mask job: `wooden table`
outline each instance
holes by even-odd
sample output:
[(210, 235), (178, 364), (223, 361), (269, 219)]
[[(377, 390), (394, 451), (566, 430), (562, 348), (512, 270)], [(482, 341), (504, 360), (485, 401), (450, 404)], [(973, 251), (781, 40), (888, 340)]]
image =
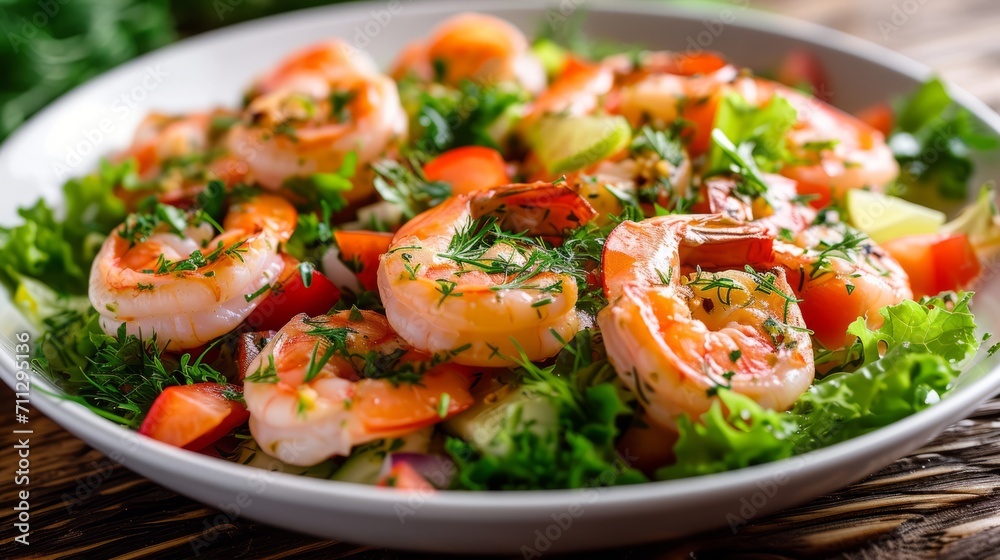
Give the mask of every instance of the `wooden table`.
[[(980, 408), (919, 451), (859, 483), (786, 512), (747, 524), (735, 537), (727, 529), (653, 546), (592, 554), (596, 558), (730, 558), (775, 558), (841, 555), (858, 558), (1000, 558), (1000, 398)], [(194, 556), (190, 542), (214, 525), (217, 538), (199, 557), (207, 558), (354, 557), (368, 559), (420, 558), (415, 555), (315, 539), (240, 519), (216, 526), (218, 512), (169, 491), (121, 467), (35, 412), (32, 418), (31, 481), (31, 544), (28, 548), (12, 542), (13, 506), (16, 502), (11, 466), (16, 464), (11, 415), (2, 414), (0, 461), (5, 475), (0, 481), (0, 557), (33, 558), (184, 558)], [(829, 0), (806, 2), (791, 0), (756, 0), (752, 5), (843, 29), (923, 61), (994, 106), (1000, 109), (1000, 5), (994, 0), (956, 0), (949, 2), (926, 0)], [(0, 402), (13, 403), (13, 394), (5, 386), (0, 391)]]

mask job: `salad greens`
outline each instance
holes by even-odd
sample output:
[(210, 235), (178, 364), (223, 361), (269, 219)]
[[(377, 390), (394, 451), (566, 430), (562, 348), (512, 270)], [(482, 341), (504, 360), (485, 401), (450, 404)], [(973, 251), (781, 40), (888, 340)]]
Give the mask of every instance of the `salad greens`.
[(719, 390), (720, 399), (696, 422), (684, 415), (678, 423), (680, 437), (674, 448), (676, 464), (659, 469), (656, 474), (658, 479), (670, 479), (719, 472), (774, 461), (849, 439), (888, 425), (938, 402), (961, 372), (961, 367), (979, 348), (974, 319), (968, 307), (972, 293), (960, 293), (924, 299), (920, 302), (906, 301), (883, 309), (881, 313), (885, 321), (882, 327), (871, 331), (860, 318), (849, 330), (858, 337), (850, 353), (850, 363), (841, 365), (845, 370), (820, 378), (786, 414), (765, 409), (749, 398), (724, 389)]
[(114, 194), (119, 186), (134, 184), (137, 180), (134, 161), (126, 161), (119, 164), (102, 163), (99, 172), (65, 182), (62, 190), (66, 216), (59, 218), (56, 211), (41, 198), (34, 206), (17, 210), (25, 222), (18, 226), (0, 228), (0, 279), (7, 288), (15, 291), (22, 277), (34, 278), (47, 284), (57, 291), (72, 294), (84, 294), (88, 285), (90, 265), (107, 233), (122, 222), (126, 215), (125, 203)]
[[(388, 452), (425, 453), (429, 448), (450, 459), (457, 473), (448, 487), (471, 490), (582, 488), (682, 478), (732, 470), (786, 458), (877, 430), (942, 400), (981, 344), (970, 308), (971, 292), (948, 293), (882, 308), (880, 326), (872, 329), (862, 317), (848, 327), (854, 344), (837, 351), (817, 350), (818, 379), (786, 412), (770, 410), (725, 386), (709, 390), (719, 397), (697, 418), (682, 414), (677, 420), (678, 437), (672, 445), (674, 464), (640, 472), (617, 445), (625, 431), (638, 425), (636, 397), (624, 386), (608, 358), (599, 330), (583, 328), (553, 358), (533, 363), (524, 352), (507, 358), (516, 366), (502, 374), (475, 372), (488, 397), (441, 423), (441, 432), (412, 432), (413, 441), (379, 440), (356, 448), (337, 473), (374, 480)], [(381, 199), (408, 220), (451, 197), (451, 184), (425, 178), (421, 165), (452, 148), (475, 145), (533, 158), (550, 174), (579, 172), (623, 152), (646, 174), (631, 193), (608, 186), (625, 211), (562, 233), (557, 242), (502, 229), (496, 216), (479, 217), (455, 228), (447, 248), (436, 255), (495, 279), (493, 290), (521, 288), (543, 273), (571, 277), (579, 312), (589, 320), (609, 304), (601, 285), (600, 264), (606, 239), (616, 224), (669, 210), (659, 207), (661, 191), (676, 195), (671, 211), (688, 211), (698, 195), (685, 198), (656, 167), (688, 165), (681, 122), (669, 131), (634, 125), (618, 114), (548, 114), (515, 128), (531, 96), (517, 85), (489, 82), (425, 83), (409, 78), (399, 81), (400, 96), (411, 122), (411, 139), (392, 158), (362, 164), (354, 151), (346, 154), (338, 171), (286, 179), (282, 190), (299, 204), (298, 223), (281, 251), (298, 260), (303, 286), (318, 281), (325, 255), (337, 242), (334, 214), (350, 208), (345, 193), (368, 179)], [(124, 325), (107, 335), (86, 295), (91, 264), (102, 242), (122, 223), (121, 237), (136, 243), (156, 231), (184, 232), (192, 218), (216, 225), (224, 219), (226, 197), (243, 196), (257, 187), (240, 185), (227, 194), (222, 181), (211, 181), (187, 211), (148, 198), (133, 215), (125, 201), (144, 191), (132, 159), (117, 164), (103, 163), (97, 172), (64, 184), (65, 215), (43, 201), (19, 210), (22, 225), (0, 228), (0, 279), (20, 308), (43, 328), (33, 361), (67, 392), (62, 395), (123, 426), (138, 427), (165, 387), (206, 382), (224, 384), (239, 377), (232, 354), (239, 329), (194, 352), (162, 350), (155, 333), (130, 334)], [(929, 187), (944, 198), (963, 198), (973, 170), (969, 152), (1000, 146), (995, 138), (978, 133), (968, 112), (956, 106), (939, 80), (932, 80), (901, 105), (889, 143), (904, 170), (898, 188), (909, 196)], [(731, 92), (720, 101), (707, 154), (691, 164), (700, 172), (734, 174), (737, 196), (754, 200), (769, 197), (766, 175), (795, 162), (786, 139), (798, 116), (790, 101), (778, 95), (759, 108)], [(319, 332), (330, 345), (322, 352), (316, 343), (304, 379), (311, 381), (336, 356), (353, 362), (360, 377), (417, 385), (425, 379), (404, 348), (355, 354), (347, 349), (347, 328)], [(610, 53), (608, 47), (585, 39), (574, 20), (548, 26), (534, 46), (551, 78), (575, 55), (595, 59)], [(955, 231), (997, 236), (993, 190), (984, 190), (977, 203), (950, 226)], [(812, 276), (829, 273), (831, 258), (851, 260), (866, 238), (849, 232), (840, 243), (820, 244)], [(205, 245), (186, 259), (158, 264), (156, 274), (197, 269), (225, 250)], [(378, 292), (342, 293), (334, 309), (343, 310), (382, 309)], [(846, 201), (853, 217), (880, 195), (865, 192)], [(247, 381), (278, 381), (273, 357)], [(437, 279), (441, 300), (462, 296), (453, 281)], [(441, 393), (436, 412), (444, 420), (454, 393)], [(823, 224), (840, 226), (838, 209), (820, 215)], [(560, 282), (541, 288), (556, 294), (571, 287)], [(272, 289), (270, 284), (244, 297), (248, 302)], [(270, 334), (258, 332), (254, 343), (258, 352)], [(322, 472), (328, 477), (334, 462), (326, 460)], [(789, 309), (796, 296), (782, 294)], [(770, 278), (757, 291), (775, 287)], [(239, 453), (258, 445), (251, 441)]]
[[(791, 157), (787, 147), (786, 136), (796, 121), (797, 113), (788, 100), (776, 94), (767, 104), (759, 108), (751, 105), (741, 96), (735, 93), (729, 93), (720, 102), (718, 111), (715, 118), (714, 127), (722, 132), (734, 145), (739, 146), (747, 143), (751, 144), (750, 152), (758, 168), (763, 171), (774, 172)], [(713, 142), (709, 155), (708, 170), (728, 170), (731, 159), (717, 142)]]
[(913, 95), (899, 104), (895, 126), (888, 141), (901, 168), (898, 189), (904, 196), (914, 198), (924, 197), (927, 189), (931, 189), (944, 199), (964, 200), (974, 168), (970, 155), (972, 151), (996, 150), (1000, 145), (1000, 141), (995, 136), (978, 131), (969, 112), (954, 103), (942, 82), (936, 78), (928, 81)]
[(500, 425), (493, 436), (477, 448), (467, 441), (451, 437), (445, 446), (458, 467), (456, 487), (476, 490), (497, 489), (575, 488), (644, 482), (647, 478), (617, 454), (613, 443), (619, 434), (619, 421), (631, 415), (634, 398), (623, 390), (612, 367), (603, 356), (595, 360), (593, 355), (603, 353), (591, 330), (583, 330), (565, 346), (552, 365), (543, 368), (533, 363), (523, 355), (514, 359), (523, 375), (523, 392), (536, 401), (533, 406), (551, 407), (550, 421), (539, 421), (537, 415), (526, 418), (523, 409), (527, 404), (523, 401), (514, 404), (515, 411), (499, 421)]

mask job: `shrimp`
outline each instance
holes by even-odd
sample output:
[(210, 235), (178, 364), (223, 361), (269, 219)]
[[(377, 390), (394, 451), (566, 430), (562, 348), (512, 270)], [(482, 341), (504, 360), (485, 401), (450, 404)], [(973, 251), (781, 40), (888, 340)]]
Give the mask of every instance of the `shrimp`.
[(763, 173), (761, 175), (767, 184), (766, 196), (749, 196), (738, 193), (738, 179), (732, 176), (718, 175), (702, 180), (699, 199), (692, 207), (692, 211), (700, 213), (722, 214), (737, 221), (750, 222), (766, 227), (771, 236), (776, 237), (784, 233), (796, 234), (808, 228), (816, 220), (817, 213), (815, 209), (797, 200), (797, 182), (780, 175)]
[(545, 249), (537, 243), (524, 243), (524, 236), (499, 237), (503, 230), (560, 240), (565, 231), (591, 221), (596, 213), (587, 201), (566, 186), (540, 183), (509, 186), (453, 197), (406, 223), (396, 234), (387, 253), (382, 256), (378, 272), (378, 285), (388, 320), (402, 338), (419, 350), (433, 353), (460, 350), (453, 359), (458, 363), (479, 366), (505, 366), (522, 351), (530, 361), (553, 357), (581, 326), (575, 307), (578, 295), (577, 283), (571, 274), (552, 270), (568, 268), (565, 256), (547, 266)]
[(899, 172), (899, 167), (881, 132), (820, 100), (812, 98), (779, 83), (756, 78), (741, 78), (734, 83), (733, 89), (753, 105), (765, 105), (776, 95), (784, 97), (797, 110), (797, 121), (788, 135), (787, 143), (794, 159), (803, 162), (785, 166), (780, 173), (799, 182), (799, 193), (821, 195), (820, 204), (828, 203), (830, 198), (840, 198), (850, 189), (866, 187), (882, 190), (896, 178)]
[[(218, 146), (221, 134), (213, 123), (227, 121), (235, 117), (227, 111), (218, 110), (211, 112), (199, 112), (182, 115), (168, 115), (160, 113), (151, 113), (140, 124), (129, 147), (117, 156), (118, 160), (135, 159), (138, 176), (142, 181), (155, 185), (160, 200), (177, 201), (191, 197), (204, 189), (208, 182), (214, 179), (222, 180), (227, 186), (231, 186), (243, 179), (247, 169), (246, 164)], [(148, 195), (148, 191), (124, 191), (118, 194), (127, 200), (136, 192), (143, 196)]]
[(775, 263), (784, 269), (795, 295), (801, 300), (799, 305), (807, 327), (813, 331), (815, 340), (830, 350), (840, 349), (851, 343), (854, 337), (847, 333), (848, 326), (860, 317), (865, 318), (867, 325), (873, 329), (880, 327), (884, 319), (879, 312), (883, 307), (897, 304), (904, 300), (913, 298), (907, 275), (900, 265), (885, 251), (862, 235), (830, 226), (815, 226), (795, 235), (791, 242), (774, 241)]
[(624, 57), (616, 57), (606, 63), (617, 67), (620, 76), (617, 100), (608, 103), (608, 109), (625, 117), (636, 128), (646, 123), (651, 123), (658, 128), (665, 128), (682, 118), (686, 124), (686, 132), (689, 136), (688, 148), (694, 157), (708, 151), (716, 109), (725, 89), (738, 75), (738, 70), (718, 55), (707, 52), (688, 54), (665, 52), (644, 53), (636, 67)]
[(537, 93), (544, 88), (546, 80), (544, 70), (540, 62), (531, 51), (527, 40), (522, 32), (508, 22), (490, 15), (471, 13), (464, 13), (453, 17), (440, 24), (425, 42), (414, 43), (405, 49), (392, 67), (391, 75), (398, 80), (411, 77), (423, 82), (439, 81), (447, 85), (456, 86), (465, 80), (492, 83), (514, 83), (532, 93)]
[(190, 225), (181, 233), (174, 232), (163, 223), (150, 227), (142, 225), (149, 221), (133, 216), (107, 237), (96, 257), (90, 274), (89, 299), (99, 314), (102, 329), (113, 336), (123, 324), (127, 333), (148, 337), (155, 333), (158, 345), (169, 350), (178, 350), (198, 347), (235, 329), (264, 298), (259, 297), (284, 270), (284, 261), (278, 253), (280, 243), (287, 241), (295, 227), (297, 212), (284, 198), (270, 194), (261, 194), (232, 204), (222, 224), (222, 232), (213, 238), (213, 228), (206, 222)]
[[(782, 268), (761, 271), (724, 269), (734, 264), (768, 260), (771, 240), (764, 228), (750, 224), (736, 224), (714, 216), (670, 216), (638, 222), (623, 222), (609, 235), (604, 252), (605, 287), (611, 303), (597, 316), (610, 360), (624, 383), (638, 395), (652, 421), (663, 428), (675, 430), (677, 417), (685, 413), (694, 418), (708, 410), (722, 386), (751, 398), (765, 407), (784, 411), (811, 385), (815, 372), (811, 339)], [(718, 272), (699, 270), (684, 275), (682, 267), (700, 266), (699, 259), (714, 254), (712, 266), (724, 268)]]
[[(288, 178), (339, 171), (349, 153), (357, 155), (357, 163), (366, 164), (391, 154), (406, 136), (408, 124), (394, 81), (374, 71), (374, 63), (360, 51), (349, 50), (347, 45), (334, 41), (301, 52), (284, 61), (280, 67), (260, 80), (253, 91), (263, 92), (250, 101), (245, 111), (245, 121), (230, 132), (228, 143), (230, 148), (245, 159), (254, 179), (267, 189), (279, 189)], [(374, 192), (367, 166), (364, 173), (356, 173), (352, 179), (353, 188), (342, 195), (349, 203), (367, 199)]]
[(585, 115), (593, 113), (603, 106), (603, 98), (610, 93), (614, 84), (614, 74), (610, 67), (598, 63), (580, 66), (561, 76), (551, 84), (533, 100), (526, 116), (528, 122), (545, 114)]
[(312, 466), (332, 456), (347, 456), (354, 446), (377, 439), (402, 435), (444, 420), (470, 407), (474, 402), (469, 390), (472, 378), (465, 368), (413, 351), (393, 331), (384, 317), (374, 312), (353, 310), (312, 318), (300, 313), (273, 336), (255, 359), (248, 364), (243, 393), (250, 415), (249, 427), (254, 438), (267, 453), (291, 465)]

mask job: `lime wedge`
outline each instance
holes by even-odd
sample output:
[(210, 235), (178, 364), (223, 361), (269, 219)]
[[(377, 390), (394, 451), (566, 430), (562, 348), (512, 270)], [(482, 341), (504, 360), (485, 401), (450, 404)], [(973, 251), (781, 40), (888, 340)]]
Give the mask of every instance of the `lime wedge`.
[(937, 233), (946, 220), (944, 213), (885, 194), (859, 189), (848, 190), (846, 199), (847, 209), (850, 224), (866, 234), (877, 244), (907, 235)]
[(559, 174), (577, 170), (603, 160), (628, 146), (631, 140), (631, 128), (626, 120), (619, 116), (587, 116), (547, 115), (531, 124), (526, 132), (525, 137), (528, 144), (548, 171), (553, 174)]

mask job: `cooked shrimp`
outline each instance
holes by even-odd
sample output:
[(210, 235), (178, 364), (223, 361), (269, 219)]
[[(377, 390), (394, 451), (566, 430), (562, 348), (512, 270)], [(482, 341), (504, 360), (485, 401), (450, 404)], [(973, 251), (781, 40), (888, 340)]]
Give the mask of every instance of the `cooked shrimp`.
[(312, 318), (301, 313), (274, 335), (260, 353), (248, 366), (243, 395), (250, 413), (250, 431), (262, 449), (286, 463), (301, 466), (314, 465), (332, 456), (347, 456), (354, 446), (376, 439), (401, 435), (441, 421), (470, 407), (473, 401), (469, 391), (472, 379), (462, 367), (447, 363), (438, 363), (430, 356), (414, 352), (395, 334), (384, 317), (374, 312), (357, 310)]
[[(247, 170), (246, 164), (217, 145), (222, 134), (213, 127), (213, 122), (226, 121), (235, 117), (227, 111), (218, 110), (211, 112), (200, 112), (183, 115), (168, 115), (160, 113), (151, 113), (140, 124), (129, 147), (116, 157), (120, 160), (135, 158), (140, 179), (155, 186), (161, 200), (176, 200), (191, 196), (204, 189), (210, 180), (219, 179), (229, 186), (241, 181)], [(138, 191), (143, 196), (149, 195), (148, 191)], [(131, 193), (121, 192), (124, 199)]]
[(783, 97), (797, 110), (797, 121), (788, 135), (787, 144), (795, 159), (804, 162), (785, 166), (781, 173), (799, 182), (799, 192), (821, 195), (821, 203), (829, 203), (830, 196), (840, 198), (850, 189), (866, 187), (882, 190), (895, 179), (899, 171), (898, 165), (881, 132), (824, 102), (772, 81), (755, 78), (742, 78), (733, 83), (733, 89), (753, 105), (764, 105), (777, 94)]
[(715, 255), (713, 266), (757, 261), (768, 256), (766, 230), (756, 226), (716, 222), (717, 218), (668, 216), (639, 222), (622, 222), (607, 239), (604, 256), (605, 284), (611, 303), (597, 315), (609, 358), (623, 382), (637, 394), (653, 422), (672, 430), (681, 413), (695, 417), (708, 410), (721, 386), (750, 397), (767, 408), (786, 410), (810, 385), (815, 375), (811, 340), (782, 269), (682, 273), (682, 266), (695, 267), (702, 256)]
[(464, 13), (450, 18), (434, 29), (426, 42), (415, 43), (406, 48), (394, 64), (391, 74), (396, 79), (414, 77), (423, 82), (439, 81), (447, 85), (456, 86), (464, 80), (469, 80), (479, 83), (516, 83), (529, 92), (536, 93), (544, 87), (546, 79), (543, 67), (531, 51), (527, 40), (522, 32), (506, 21), (489, 15), (472, 13)]
[(213, 228), (207, 223), (189, 226), (181, 234), (171, 231), (165, 223), (144, 231), (133, 216), (106, 239), (92, 266), (89, 290), (90, 302), (101, 315), (100, 322), (106, 333), (114, 334), (123, 323), (127, 333), (149, 337), (155, 333), (160, 346), (173, 350), (198, 347), (235, 329), (264, 298), (260, 296), (285, 268), (277, 246), (289, 238), (295, 226), (297, 215), (291, 204), (276, 195), (262, 194), (232, 205), (222, 224), (223, 231), (213, 238)]
[(775, 262), (786, 270), (789, 283), (800, 301), (799, 305), (807, 327), (813, 331), (815, 339), (828, 349), (833, 350), (846, 346), (855, 338), (847, 333), (848, 326), (860, 317), (864, 317), (870, 329), (882, 326), (883, 318), (879, 312), (883, 307), (897, 304), (913, 296), (906, 273), (890, 255), (864, 236), (829, 226), (815, 226), (796, 235), (791, 243), (776, 241), (774, 245)]
[(577, 284), (571, 274), (551, 271), (551, 266), (540, 265), (541, 249), (536, 245), (529, 246), (514, 239), (496, 239), (492, 232), (502, 230), (559, 240), (565, 231), (592, 220), (596, 214), (587, 201), (565, 186), (540, 184), (514, 185), (452, 198), (406, 223), (396, 234), (387, 253), (382, 256), (378, 274), (379, 289), (389, 322), (401, 336), (419, 350), (436, 353), (463, 349), (453, 359), (462, 364), (485, 366), (509, 366), (506, 357), (517, 357), (520, 348), (530, 361), (552, 357), (579, 330), (580, 320), (576, 312)]
[(708, 52), (689, 54), (658, 52), (644, 54), (636, 67), (621, 56), (607, 63), (618, 67), (620, 86), (617, 101), (608, 104), (609, 110), (623, 115), (635, 128), (648, 122), (659, 128), (666, 128), (681, 119), (686, 123), (685, 129), (689, 139), (688, 147), (694, 157), (707, 151), (716, 109), (724, 91), (724, 87), (737, 77), (739, 71), (720, 56)]
[(529, 120), (545, 114), (557, 114), (584, 115), (591, 114), (603, 107), (604, 97), (610, 93), (614, 84), (614, 74), (609, 66), (598, 64), (582, 65), (561, 76), (546, 88), (531, 104), (526, 118)]
[(766, 227), (771, 236), (776, 237), (781, 234), (796, 234), (808, 228), (814, 221), (817, 215), (815, 209), (797, 200), (797, 183), (781, 175), (761, 173), (768, 186), (766, 196), (751, 196), (738, 193), (737, 182), (741, 179), (731, 176), (721, 175), (704, 179), (700, 187), (699, 200), (693, 205), (692, 210), (701, 213), (722, 214), (737, 221), (750, 222)]
[[(375, 72), (373, 63), (360, 51), (351, 55), (331, 54), (323, 58), (320, 54), (345, 52), (348, 47), (336, 41), (303, 52), (285, 61), (279, 69), (262, 79), (256, 88), (264, 93), (251, 100), (246, 110), (246, 122), (234, 128), (229, 137), (230, 148), (246, 160), (254, 179), (268, 189), (279, 189), (288, 178), (338, 171), (348, 153), (355, 153), (359, 163), (365, 164), (392, 153), (407, 132), (407, 117), (401, 105), (395, 83), (387, 77)], [(350, 203), (370, 197), (374, 190), (368, 173), (359, 173), (352, 179), (353, 189), (342, 194)]]

